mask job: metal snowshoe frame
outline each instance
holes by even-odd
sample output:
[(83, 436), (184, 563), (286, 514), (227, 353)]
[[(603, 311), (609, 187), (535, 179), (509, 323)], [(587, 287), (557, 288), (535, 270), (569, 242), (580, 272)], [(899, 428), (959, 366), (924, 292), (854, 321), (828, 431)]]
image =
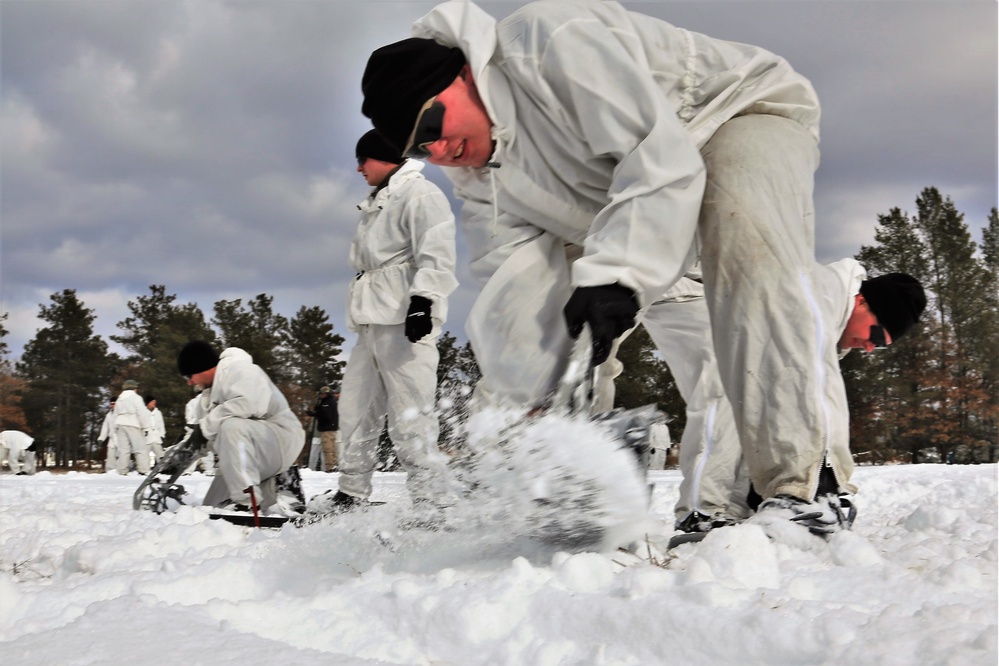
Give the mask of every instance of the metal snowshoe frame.
[(596, 367), (592, 362), (592, 344), (589, 326), (584, 326), (583, 331), (574, 343), (566, 370), (560, 380), (552, 401), (552, 410), (574, 415), (589, 416), (593, 421), (602, 423), (612, 431), (625, 446), (634, 452), (641, 474), (646, 477), (650, 455), (652, 426), (667, 421), (665, 414), (654, 404), (629, 409), (617, 408), (605, 413), (592, 414)]
[[(652, 425), (666, 421), (665, 415), (653, 404), (631, 409), (618, 408), (604, 413), (592, 414), (596, 368), (592, 361), (591, 331), (587, 325), (583, 330), (573, 345), (568, 363), (545, 413), (585, 418), (595, 423), (600, 423), (623, 448), (634, 455), (640, 478), (647, 483), (647, 475)], [(572, 518), (579, 512), (585, 514), (592, 510), (590, 493), (582, 492), (573, 497), (551, 503), (553, 513), (541, 518), (536, 527), (536, 537), (546, 543), (575, 553), (599, 545), (604, 537), (603, 529), (595, 529), (589, 517)], [(548, 504), (548, 500), (538, 500), (539, 504)], [(516, 424), (510, 430), (515, 430), (522, 424)], [(513, 432), (507, 432), (503, 438), (509, 437)], [(544, 412), (536, 418), (546, 417)], [(648, 497), (651, 502), (651, 486)]]
[(185, 434), (172, 446), (165, 451), (163, 456), (152, 469), (133, 495), (133, 510), (149, 510), (159, 514), (171, 509), (168, 504), (171, 500), (184, 505), (183, 497), (186, 493), (184, 487), (176, 483), (177, 479), (191, 466), (199, 452), (189, 445), (189, 434)]

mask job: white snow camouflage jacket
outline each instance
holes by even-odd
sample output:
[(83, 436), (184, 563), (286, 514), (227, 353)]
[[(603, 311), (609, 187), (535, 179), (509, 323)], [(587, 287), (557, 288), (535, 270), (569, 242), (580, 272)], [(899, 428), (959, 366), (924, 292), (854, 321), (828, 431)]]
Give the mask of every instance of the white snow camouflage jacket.
[(115, 418), (113, 409), (108, 411), (103, 421), (101, 430), (98, 437), (98, 441), (103, 441), (106, 439), (112, 442), (116, 442), (115, 431)]
[(161, 411), (157, 407), (150, 411), (151, 426), (149, 440), (154, 441), (161, 444), (166, 436), (166, 434), (164, 418)]
[(0, 444), (11, 452), (20, 452), (25, 450), (32, 445), (34, 438), (21, 431), (15, 430), (5, 430), (0, 433)]
[[(215, 438), (223, 421), (234, 418), (259, 420), (272, 426), (282, 449), (282, 457), (289, 465), (300, 450), (305, 436), (305, 432), (298, 419), (290, 409), (286, 399), (263, 370), (252, 361), (252, 357), (241, 348), (231, 347), (222, 351), (211, 388), (200, 396), (203, 412), (198, 422), (204, 436), (210, 440)], [(207, 404), (204, 395), (208, 393)]]
[[(823, 320), (829, 328), (824, 337), (834, 344), (841, 336), (853, 311), (855, 303), (854, 297), (859, 294), (861, 284), (867, 277), (866, 271), (860, 263), (853, 259), (846, 258), (826, 265), (817, 265), (814, 271), (817, 288), (816, 293)], [(840, 359), (849, 353), (850, 349), (840, 349), (839, 353)]]
[(463, 202), (462, 221), (469, 238), (473, 275), (485, 282), (520, 245), (545, 232), (584, 247), (584, 255), (571, 268), (572, 286), (593, 286), (618, 282), (633, 289), (643, 306), (658, 299), (696, 260), (695, 235), (704, 184), (704, 166), (699, 151), (722, 123), (740, 114), (776, 114), (796, 120), (818, 138), (819, 104), (811, 84), (779, 57), (757, 47), (713, 39), (628, 10), (613, 1), (545, 1), (528, 4), (499, 23), (470, 1), (442, 3), (414, 24), (413, 35), (463, 49), (494, 128), (496, 169), (444, 168)]
[(433, 301), (432, 318), (439, 325), (447, 318), (447, 298), (458, 285), (455, 275), (455, 220), (448, 201), (440, 189), (422, 176), (423, 162), (408, 159), (390, 178), (388, 184), (360, 203), (361, 218), (350, 249), (350, 264), (359, 275), (351, 283), (348, 296), (347, 324), (351, 331), (365, 324), (399, 324), (405, 321), (411, 297), (417, 295)]
[(121, 392), (116, 399), (114, 411), (115, 415), (114, 419), (115, 427), (133, 427), (140, 428), (144, 431), (148, 431), (152, 426), (148, 408), (143, 400), (134, 390), (129, 389)]

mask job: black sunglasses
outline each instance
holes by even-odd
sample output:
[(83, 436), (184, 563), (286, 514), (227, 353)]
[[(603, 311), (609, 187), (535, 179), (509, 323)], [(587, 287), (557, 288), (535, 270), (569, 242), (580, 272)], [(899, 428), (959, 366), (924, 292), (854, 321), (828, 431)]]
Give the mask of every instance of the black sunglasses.
[(884, 328), (880, 325), (873, 325), (870, 327), (869, 340), (874, 344), (875, 348), (887, 348), (887, 342)]
[(404, 157), (424, 159), (430, 156), (428, 146), (441, 138), (443, 131), (443, 119), (446, 107), (433, 96), (424, 105), (419, 112), (404, 153)]

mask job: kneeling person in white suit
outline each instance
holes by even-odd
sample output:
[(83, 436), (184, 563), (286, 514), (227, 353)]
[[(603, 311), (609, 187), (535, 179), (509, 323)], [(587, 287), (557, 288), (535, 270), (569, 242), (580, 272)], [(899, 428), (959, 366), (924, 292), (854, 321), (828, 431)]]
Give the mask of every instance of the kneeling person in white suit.
[(227, 348), (219, 356), (207, 341), (191, 341), (178, 354), (178, 369), (190, 386), (199, 385), (207, 389), (201, 393), (197, 421), (190, 424), (192, 444), (205, 443), (218, 454), (218, 472), (203, 501), (207, 506), (231, 506), (245, 511), (255, 499), (263, 513), (295, 514), (305, 507), (295, 506), (294, 498), (281, 496), (275, 481), (276, 476), (290, 469), (304, 444), (304, 430), (284, 396), (245, 350), (234, 347)]

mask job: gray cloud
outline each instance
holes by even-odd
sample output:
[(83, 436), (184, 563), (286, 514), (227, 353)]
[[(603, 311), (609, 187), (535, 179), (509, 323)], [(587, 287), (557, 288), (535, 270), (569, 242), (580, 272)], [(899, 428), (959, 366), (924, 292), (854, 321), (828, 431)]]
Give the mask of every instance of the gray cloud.
[[(10, 313), (8, 342), (16, 355), (37, 328), (37, 305), (62, 288), (74, 288), (98, 316), (97, 331), (107, 337), (127, 312), (125, 303), (162, 283), (183, 302), (197, 302), (209, 317), (214, 301), (270, 293), (279, 311), (291, 317), (300, 305), (322, 305), (342, 334), (349, 244), (366, 187), (354, 170), (353, 145), (369, 124), (359, 113), (361, 72), (371, 49), (408, 35), (409, 25), (435, 2), (220, 1), (152, 2), (50, 0), (0, 3), (2, 63), (2, 309)], [(822, 261), (853, 254), (872, 239), (877, 216), (895, 206), (911, 210), (921, 188), (933, 185), (952, 197), (976, 232), (996, 202), (997, 129), (996, 4), (990, 0), (961, 2), (627, 2), (631, 8), (713, 36), (762, 45), (784, 56), (813, 82), (823, 102), (822, 164), (817, 181), (817, 253)], [(463, 266), (448, 328), (459, 336), (476, 291)], [(505, 16), (522, 3), (482, 3), (495, 17)], [(447, 182), (434, 166), (426, 173), (448, 192)]]

